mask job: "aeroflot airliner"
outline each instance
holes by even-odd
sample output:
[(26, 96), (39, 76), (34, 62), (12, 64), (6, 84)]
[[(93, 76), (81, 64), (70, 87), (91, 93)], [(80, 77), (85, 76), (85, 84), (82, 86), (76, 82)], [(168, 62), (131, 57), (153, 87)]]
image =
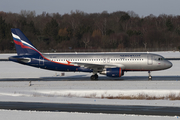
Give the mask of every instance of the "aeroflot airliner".
[(149, 73), (149, 79), (151, 79), (152, 78), (150, 72), (151, 71), (163, 70), (172, 67), (172, 63), (167, 60), (166, 60), (161, 56), (156, 54), (144, 53), (95, 53), (87, 54), (83, 53), (65, 54), (43, 54), (39, 52), (22, 32), (20, 29), (11, 29), (17, 53), (17, 56), (15, 56), (9, 57), (9, 60), (15, 62), (27, 65), (44, 69), (52, 70), (56, 71), (77, 72), (75, 71), (82, 72), (89, 72), (94, 74), (91, 76), (91, 80), (95, 80), (98, 79), (98, 74), (102, 74), (107, 76), (110, 77), (119, 77), (123, 76), (125, 71), (148, 71)]

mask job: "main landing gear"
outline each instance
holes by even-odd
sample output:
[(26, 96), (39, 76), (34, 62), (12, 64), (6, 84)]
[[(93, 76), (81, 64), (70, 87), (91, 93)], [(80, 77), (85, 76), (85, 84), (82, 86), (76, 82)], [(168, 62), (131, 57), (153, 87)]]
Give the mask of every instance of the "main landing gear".
[(148, 75), (148, 80), (152, 80), (151, 72), (149, 71), (148, 70), (149, 77)]
[(98, 75), (96, 74), (94, 74), (91, 76), (91, 80), (97, 80), (98, 79)]

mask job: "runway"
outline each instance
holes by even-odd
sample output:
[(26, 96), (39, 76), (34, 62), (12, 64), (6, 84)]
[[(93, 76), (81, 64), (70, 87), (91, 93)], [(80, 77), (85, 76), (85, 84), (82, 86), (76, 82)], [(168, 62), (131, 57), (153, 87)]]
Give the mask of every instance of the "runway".
[[(86, 76), (81, 75), (77, 76), (76, 74), (76, 76), (66, 77), (48, 77), (32, 78), (0, 78), (0, 81), (93, 81), (89, 79), (91, 78)], [(120, 78), (111, 78), (104, 76), (100, 76), (97, 81), (148, 81), (148, 77), (146, 76), (124, 76)], [(152, 76), (152, 81), (180, 81), (180, 76)]]
[(148, 115), (161, 115), (172, 116), (176, 116), (180, 115), (180, 107), (175, 107), (157, 106), (136, 106), (130, 105), (132, 106), (114, 105), (104, 105), (86, 104), (71, 104), (55, 103), (51, 103), (33, 102), (0, 102), (0, 109), (21, 110), (27, 110), (44, 111), (63, 112), (74, 112), (93, 113), (99, 113), (118, 114), (129, 114)]

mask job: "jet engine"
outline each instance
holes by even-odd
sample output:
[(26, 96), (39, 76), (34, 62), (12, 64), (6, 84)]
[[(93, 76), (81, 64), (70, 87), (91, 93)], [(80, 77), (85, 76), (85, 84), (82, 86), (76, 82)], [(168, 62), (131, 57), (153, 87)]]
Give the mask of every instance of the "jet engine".
[(124, 70), (123, 72), (121, 68), (106, 68), (105, 70), (100, 73), (101, 74), (103, 74), (109, 77), (120, 77), (124, 75)]

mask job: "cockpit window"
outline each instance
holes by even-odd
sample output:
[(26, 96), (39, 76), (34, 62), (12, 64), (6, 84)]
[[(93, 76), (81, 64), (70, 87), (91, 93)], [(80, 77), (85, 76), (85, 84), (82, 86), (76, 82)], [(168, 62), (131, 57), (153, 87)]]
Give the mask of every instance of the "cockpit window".
[(160, 61), (164, 60), (164, 58), (158, 58), (158, 61)]

